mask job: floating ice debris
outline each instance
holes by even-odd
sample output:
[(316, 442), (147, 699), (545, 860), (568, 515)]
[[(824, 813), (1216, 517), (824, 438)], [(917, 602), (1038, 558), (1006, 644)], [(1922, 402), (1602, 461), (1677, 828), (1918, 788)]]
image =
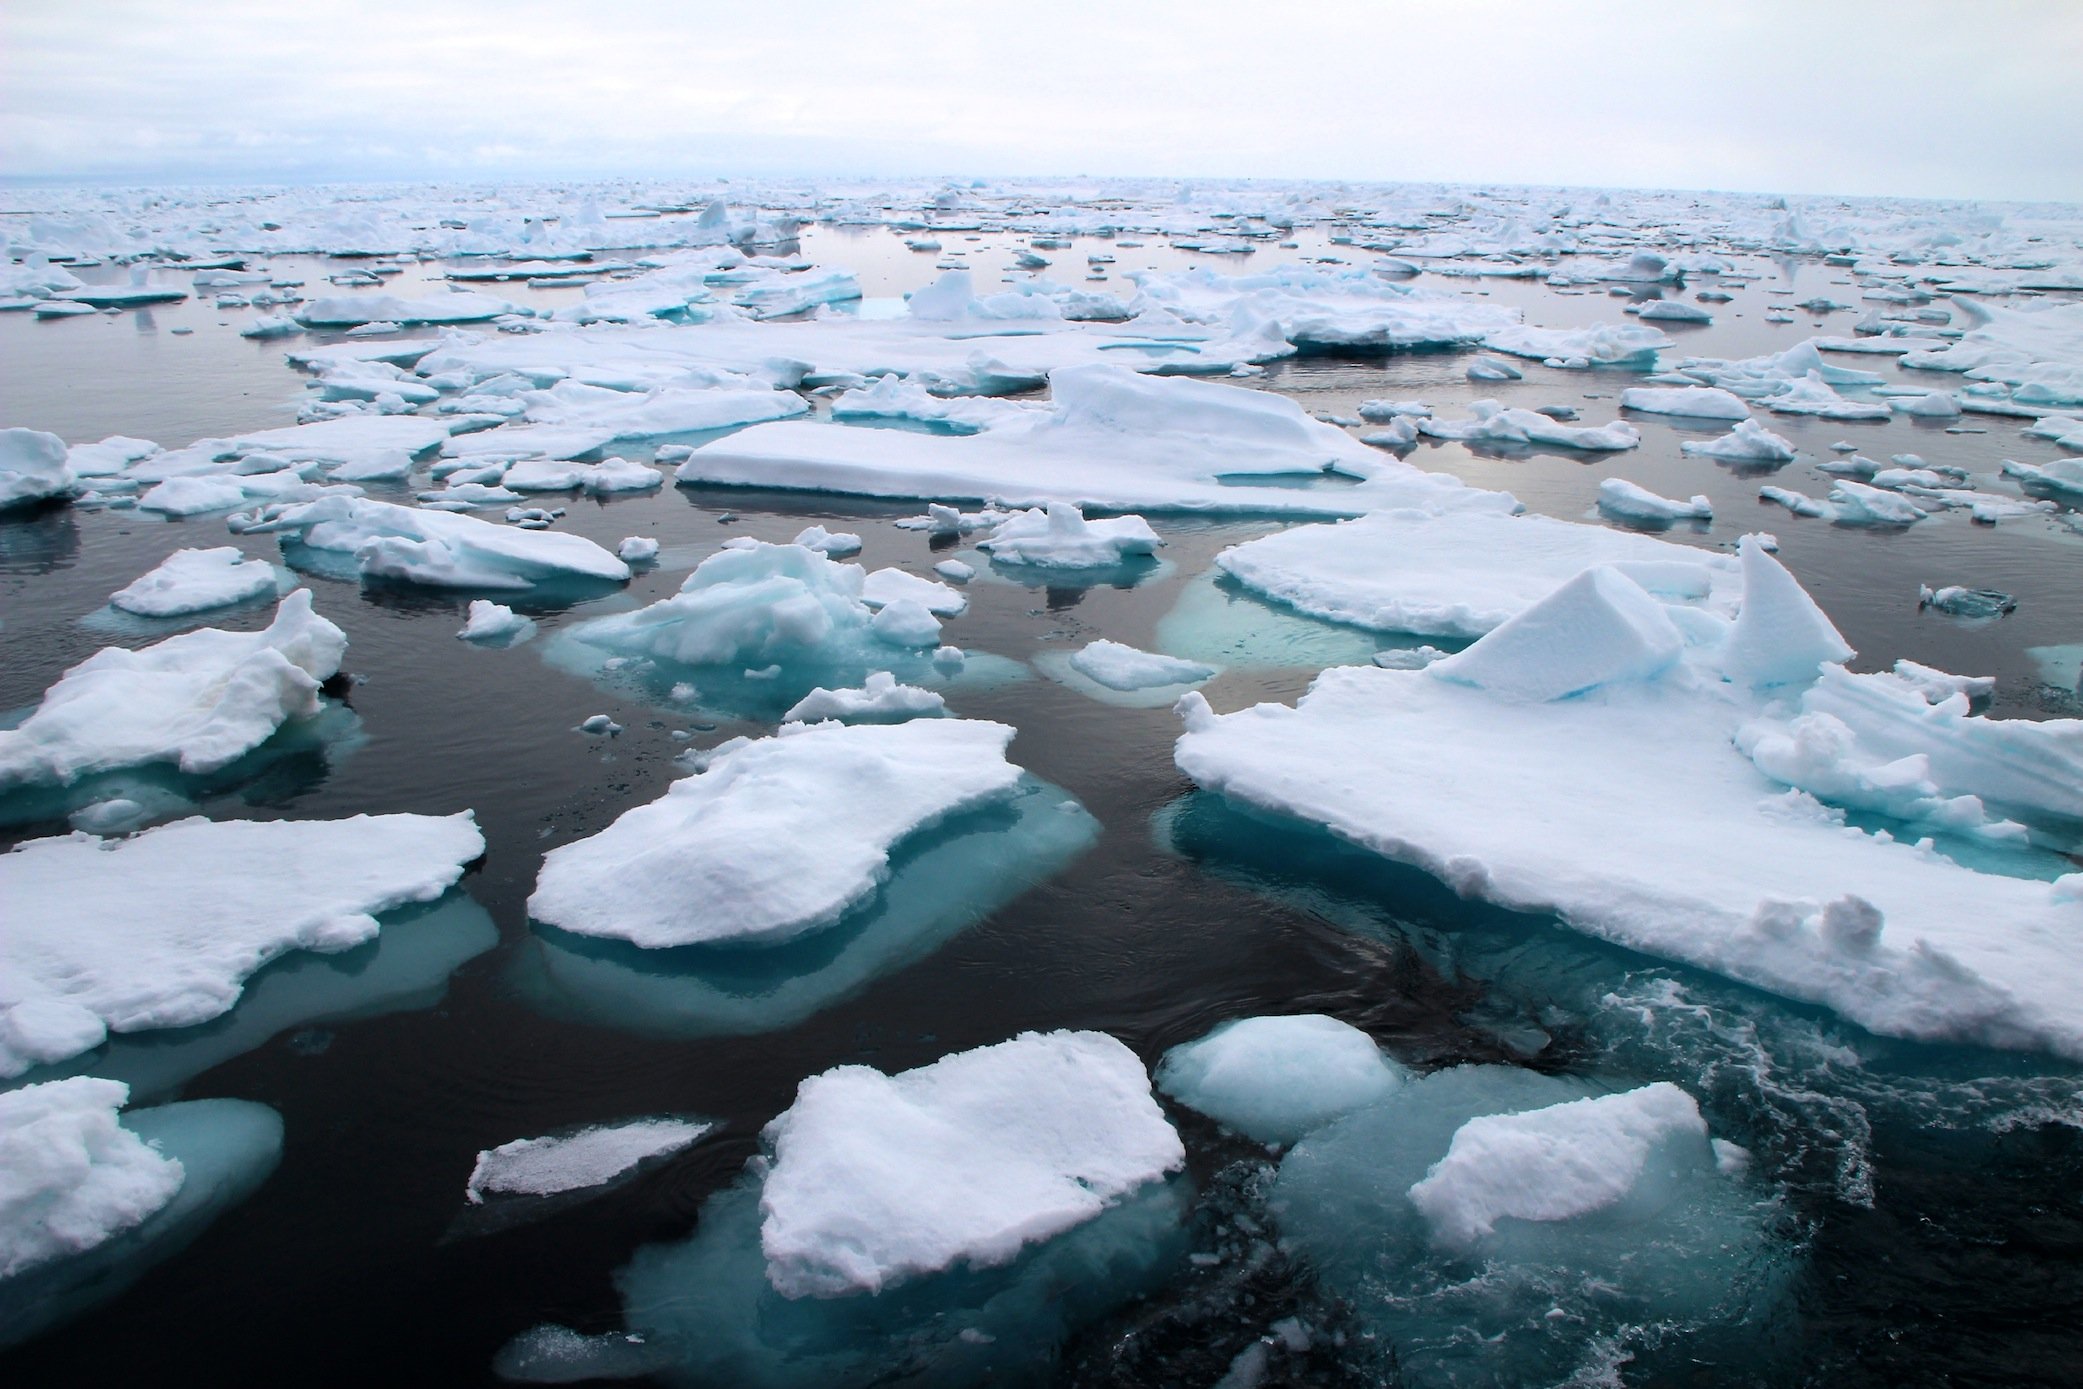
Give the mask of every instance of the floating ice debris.
[(394, 295), (363, 294), (335, 297), (324, 297), (308, 301), (295, 311), (295, 318), (306, 327), (337, 328), (384, 325), (381, 331), (391, 331), (408, 324), (453, 324), (490, 321), (503, 315), (529, 312), (511, 303), (475, 293), (455, 292), (424, 300), (410, 300)]
[[(686, 665), (756, 667), (781, 659), (837, 658), (880, 633), (870, 629), (877, 616), (865, 600), (866, 574), (856, 565), (836, 563), (817, 551), (746, 539), (707, 558), (687, 577), (678, 593), (635, 612), (599, 618), (575, 628), (576, 639), (593, 646), (672, 660)], [(905, 616), (904, 607), (924, 608), (913, 595), (894, 591), (884, 613), (901, 608), (891, 627)], [(907, 646), (911, 632), (891, 630)], [(930, 585), (954, 599), (961, 596), (939, 585)]]
[(160, 618), (176, 617), (276, 594), (278, 577), (272, 564), (249, 559), (233, 546), (215, 548), (177, 550), (152, 570), (112, 595), (109, 601), (115, 608), (142, 616)]
[(1976, 619), (1989, 619), (2003, 616), (2016, 609), (2017, 603), (2013, 595), (1990, 589), (1970, 589), (1956, 584), (1933, 589), (1929, 586), (1919, 586), (1919, 607), (1930, 607), (1954, 616)]
[(501, 474), (501, 486), (519, 492), (536, 492), (580, 489), (599, 495), (649, 491), (663, 486), (664, 475), (651, 466), (612, 456), (598, 464), (529, 459), (516, 461)]
[(609, 715), (603, 713), (585, 717), (573, 730), (591, 735), (612, 737), (623, 731), (623, 726), (613, 720)]
[(78, 489), (76, 476), (69, 464), (69, 452), (63, 440), (55, 434), (23, 428), (0, 429), (0, 511), (71, 497)]
[[(121, 1103), (122, 1086), (113, 1084), (114, 1100), (106, 1104), (108, 1082), (79, 1078), (0, 1095), (0, 1104), (13, 1111), (0, 1117), (0, 1130), (24, 1142), (6, 1144), (7, 1191), (0, 1193), (0, 1229), (22, 1220), (62, 1247), (58, 1255), (0, 1279), (0, 1347), (16, 1345), (122, 1292), (153, 1265), (178, 1252), (221, 1212), (252, 1194), (281, 1158), (282, 1124), (278, 1114), (265, 1106), (234, 1100), (202, 1100), (129, 1112), (116, 1130), (108, 1109)], [(176, 1183), (162, 1201), (149, 1200), (155, 1173)], [(128, 1223), (126, 1206), (152, 1205), (137, 1223)], [(146, 1169), (136, 1156), (141, 1149), (162, 1166)], [(0, 1245), (13, 1250), (15, 1229), (5, 1229)], [(57, 1091), (57, 1100), (21, 1099)]]
[(814, 550), (834, 558), (842, 558), (858, 553), (863, 546), (859, 534), (844, 532), (831, 532), (821, 525), (813, 524), (797, 534), (790, 543)]
[(459, 639), (477, 642), (512, 644), (524, 641), (534, 632), (535, 622), (516, 613), (510, 607), (488, 600), (474, 600), (469, 604), (465, 626), (457, 633)]
[(1601, 325), (1589, 328), (1553, 329), (1524, 326), (1493, 330), (1484, 337), (1484, 345), (1495, 351), (1542, 361), (1548, 365), (1572, 369), (1599, 367), (1628, 367), (1653, 371), (1659, 350), (1671, 345), (1671, 339), (1658, 329), (1636, 325)]
[(1679, 322), (1693, 324), (1707, 324), (1713, 321), (1712, 313), (1702, 308), (1678, 301), (1662, 300), (1650, 300), (1628, 310), (1644, 321), (1667, 322)]
[(1158, 1089), (1181, 1103), (1263, 1143), (1287, 1145), (1347, 1113), (1381, 1101), (1407, 1079), (1403, 1068), (1383, 1055), (1372, 1039), (1358, 1029), (1323, 1014), (1243, 1018), (1224, 1024), (1199, 1039), (1169, 1050), (1154, 1075)]
[(1424, 417), (1433, 414), (1432, 406), (1423, 402), (1411, 400), (1402, 401), (1375, 399), (1361, 402), (1356, 410), (1362, 420), (1377, 423), (1384, 423), (1403, 417)]
[(95, 772), (153, 763), (172, 763), (185, 773), (214, 772), (259, 746), (286, 721), (318, 713), (320, 684), (336, 672), (347, 642), (340, 629), (314, 613), (308, 589), (284, 597), (269, 628), (251, 633), (204, 629), (172, 637), (139, 651), (106, 648), (65, 673), (25, 721), (0, 733), (0, 790), (23, 786), (63, 784)]
[(1641, 435), (1633, 426), (1621, 421), (1597, 428), (1566, 425), (1541, 412), (1505, 407), (1493, 400), (1479, 400), (1472, 403), (1473, 420), (1449, 421), (1430, 416), (1415, 420), (1416, 431), (1429, 437), (1451, 440), (1469, 440), (1508, 445), (1541, 445), (1590, 451), (1616, 451), (1638, 447)]
[(712, 1123), (665, 1118), (636, 1120), (587, 1128), (568, 1135), (515, 1140), (479, 1153), (464, 1192), (470, 1204), (481, 1204), (487, 1196), (545, 1196), (607, 1185), (645, 1163), (688, 1148), (713, 1129)]
[(1094, 1218), (1115, 1202), (1183, 1165), (1184, 1148), (1152, 1098), (1144, 1067), (1122, 1043), (1096, 1032), (1029, 1033), (892, 1076), (852, 1064), (803, 1081), (794, 1103), (766, 1131), (774, 1158), (762, 1188), (760, 1239), (770, 1284), (786, 1297), (830, 1297), (888, 1287), (961, 1264), (980, 1269), (1009, 1263), (1030, 1243), (1047, 1240)]
[(238, 331), (240, 336), (252, 339), (267, 339), (297, 335), (303, 331), (303, 326), (292, 317), (285, 315), (267, 315), (256, 318), (241, 326)]
[(1749, 407), (1742, 399), (1723, 389), (1707, 387), (1634, 387), (1622, 392), (1620, 398), (1622, 408), (1648, 413), (1700, 419), (1735, 421), (1749, 418)]
[(1836, 420), (1887, 419), (1891, 411), (1885, 403), (1847, 400), (1826, 383), (1821, 372), (1812, 370), (1802, 378), (1791, 380), (1780, 390), (1761, 398), (1760, 402), (1775, 413), (1814, 416)]
[(2083, 456), (2056, 460), (2044, 465), (2035, 465), (2007, 459), (2002, 462), (2002, 473), (2016, 479), (2028, 489), (2042, 489), (2075, 497), (2083, 497)]
[(528, 906), (535, 919), (574, 933), (617, 938), (652, 948), (719, 942), (779, 943), (830, 924), (871, 895), (889, 871), (889, 852), (900, 840), (950, 815), (1011, 794), (1020, 771), (1003, 757), (1014, 730), (998, 723), (928, 719), (892, 725), (785, 724), (774, 738), (734, 741), (707, 755), (706, 770), (674, 783), (661, 799), (626, 812), (601, 833), (550, 851)]
[(1958, 419), (1962, 412), (1959, 400), (1950, 393), (1934, 392), (1915, 397), (1891, 399), (1890, 406), (1895, 410), (1915, 418), (1936, 419)]
[(1477, 356), (1468, 363), (1465, 374), (1469, 380), (1483, 382), (1521, 380), (1525, 374), (1520, 369), (1498, 358), (1486, 356)]
[(1771, 1243), (1773, 1196), (1723, 1172), (1691, 1097), (1667, 1084), (1602, 1096), (1583, 1082), (1496, 1066), (1463, 1066), (1414, 1080), (1385, 1099), (1305, 1138), (1283, 1161), (1271, 1197), (1284, 1247), (1308, 1262), (1327, 1295), (1352, 1308), (1359, 1333), (1394, 1345), (1399, 1376), (1411, 1384), (1563, 1383), (1639, 1341), (1736, 1320), (1777, 1293), (1792, 1253)]
[(1539, 517), (1389, 512), (1334, 525), (1297, 527), (1221, 552), (1216, 564), (1242, 584), (1306, 613), (1378, 631), (1465, 637), (1480, 636), (1530, 606), (1589, 565), (1611, 564), (1663, 598), (1703, 605), (1708, 611), (1734, 612), (1737, 563), (1730, 557), (1642, 535)]
[(845, 722), (896, 722), (924, 716), (937, 716), (945, 711), (945, 698), (937, 692), (899, 683), (893, 673), (882, 671), (869, 674), (862, 688), (837, 690), (818, 687), (783, 714), (783, 722), (812, 722), (833, 718)]
[(1668, 1144), (1689, 1139), (1695, 1152), (1706, 1151), (1707, 1128), (1691, 1095), (1671, 1083), (1661, 1082), (1622, 1093), (1586, 1098), (1533, 1110), (1472, 1118), (1457, 1130), (1447, 1152), (1408, 1193), (1440, 1242), (1465, 1248), (1496, 1234), (1498, 1222), (1508, 1219), (1553, 1223), (1585, 1216), (1617, 1205), (1641, 1183), (1653, 1155)]
[(182, 1183), (183, 1167), (119, 1124), (117, 1114), (128, 1100), (128, 1087), (112, 1080), (75, 1077), (0, 1093), (0, 1171), (7, 1174), (0, 1186), (0, 1289), (15, 1276), (51, 1260), (85, 1251), (138, 1224), (169, 1202)]
[(9, 923), (0, 950), (11, 984), (0, 1012), (0, 1077), (66, 1059), (100, 1044), (105, 1034), (194, 1025), (233, 1009), (246, 976), (292, 949), (340, 952), (377, 935), (377, 913), (441, 896), (485, 846), (469, 813), (446, 817), (414, 815), (360, 816), (334, 821), (180, 821), (113, 842), (82, 835), (28, 841), (0, 859), (0, 896), (9, 902)]
[[(1080, 366), (1051, 373), (1051, 405), (965, 437), (795, 422), (760, 425), (697, 449), (677, 469), (679, 481), (837, 491), (889, 497), (996, 498), (1010, 505), (1039, 506), (1055, 500), (1103, 509), (1349, 515), (1387, 505), (1509, 507), (1509, 501), (1389, 459), (1275, 394), (1196, 380), (1147, 377), (1117, 366)], [(1333, 472), (1360, 479), (1360, 485), (1323, 489), (1261, 484), (1321, 478)]]
[(1684, 519), (1710, 520), (1713, 514), (1710, 498), (1698, 494), (1686, 502), (1663, 497), (1625, 479), (1610, 477), (1601, 480), (1597, 505), (1601, 512), (1620, 519), (1652, 524)]
[(1841, 525), (1888, 526), (1907, 526), (1925, 518), (1929, 513), (1906, 498), (1890, 491), (1845, 479), (1833, 483), (1829, 496), (1832, 520)]
[(1796, 515), (1814, 517), (1826, 517), (1834, 514), (1834, 509), (1827, 503), (1786, 488), (1770, 485), (1759, 488), (1760, 499), (1784, 506)]
[(245, 533), (274, 532), (291, 534), (303, 549), (348, 555), (362, 577), (399, 580), (439, 587), (518, 590), (561, 581), (625, 582), (630, 576), (628, 565), (595, 543), (577, 535), (522, 531), (462, 514), (414, 508), (362, 498), (328, 497), (312, 503), (267, 508), (232, 520), (234, 530)]
[(1088, 521), (1078, 506), (1067, 502), (1051, 502), (1047, 506), (1016, 513), (1003, 520), (978, 546), (1000, 561), (1053, 568), (1102, 568), (1130, 559), (1151, 556), (1163, 542), (1142, 516), (1130, 515)]
[(1712, 441), (1682, 441), (1681, 448), (1684, 453), (1709, 457), (1728, 462), (1782, 464), (1793, 460), (1798, 455), (1790, 442), (1749, 418), (1738, 422), (1730, 433)]
[(1193, 685), (1211, 678), (1216, 672), (1212, 666), (1142, 651), (1118, 642), (1101, 639), (1090, 643), (1069, 657), (1069, 664), (1073, 669), (1104, 686), (1117, 691), (1135, 691)]
[(653, 563), (660, 553), (660, 541), (647, 537), (629, 536), (622, 539), (617, 546), (616, 555), (627, 564), (633, 565)]
[[(1732, 738), (1777, 699), (1800, 699), (1859, 731), (1862, 763), (1919, 755), (1939, 793), (1986, 795), (1993, 806), (2059, 818), (2082, 784), (2071, 727), (1972, 719), (1963, 707), (1931, 706), (1906, 682), (1897, 713), (1871, 682), (1840, 689), (1831, 665), (1849, 651), (1797, 583), (1754, 543), (1744, 545), (1745, 603), (1728, 636), (1651, 673), (1671, 640), (1657, 631), (1639, 592), (1617, 602), (1612, 579), (1573, 582), (1541, 606), (1602, 617), (1600, 647), (1530, 640), (1542, 627), (1505, 629), (1420, 673), (1345, 666), (1326, 671), (1294, 710), (1270, 704), (1218, 718), (1196, 694), (1180, 701), (1186, 726), (1177, 761), (1198, 783), (1251, 805), (1321, 823), (1354, 842), (1430, 870), (1461, 890), (1525, 910), (1554, 910), (1570, 927), (1832, 1008), (1873, 1031), (2083, 1053), (2082, 968), (2065, 944), (2083, 924), (2083, 901), (2072, 887), (1984, 872), (1859, 828), (1804, 791), (1779, 792)], [(1571, 813), (1530, 827), (1531, 779), (1571, 787)], [(1869, 912), (1882, 925), (1873, 939), (1838, 927)], [(1472, 673), (1503, 689), (1468, 688), (1452, 675)]]
[(542, 1324), (520, 1334), (500, 1349), (493, 1362), (493, 1371), (500, 1379), (514, 1383), (564, 1384), (584, 1381), (645, 1378), (671, 1370), (677, 1359), (670, 1344), (652, 1344), (641, 1333), (615, 1332), (587, 1335), (561, 1325)]
[(966, 583), (975, 576), (975, 569), (964, 561), (953, 559), (939, 561), (934, 566), (934, 572), (950, 583)]

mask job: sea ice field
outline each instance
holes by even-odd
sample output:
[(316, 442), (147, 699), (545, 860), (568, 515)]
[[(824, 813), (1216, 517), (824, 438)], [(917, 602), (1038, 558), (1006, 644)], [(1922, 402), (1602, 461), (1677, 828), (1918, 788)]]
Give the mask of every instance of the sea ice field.
[(11, 1383), (1264, 1386), (2077, 1384), (2083, 1369), (2083, 209), (2046, 205), (1538, 188), (1087, 179), (9, 190), (0, 229), (0, 1372)]

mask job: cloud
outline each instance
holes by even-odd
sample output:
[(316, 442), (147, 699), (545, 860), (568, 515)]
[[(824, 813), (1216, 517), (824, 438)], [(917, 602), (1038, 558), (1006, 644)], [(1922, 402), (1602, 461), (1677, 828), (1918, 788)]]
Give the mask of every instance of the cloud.
[(657, 176), (797, 170), (823, 174), (1066, 173), (1559, 183), (2083, 200), (2083, 170), (2068, 148), (2083, 116), (2072, 73), (2083, 63), (2083, 5), (2033, 0), (1987, 9), (1921, 0), (1752, 3), (1720, 10), (1623, 0), (1570, 4), (1477, 0), (1335, 3), (1283, 9), (1224, 0), (1069, 3), (967, 14), (921, 5), (796, 4), (783, 13), (638, 0), (585, 13), (564, 4), (343, 0), (321, 11), (241, 0), (198, 6), (110, 0), (0, 10), (0, 161), (12, 175), (139, 178)]

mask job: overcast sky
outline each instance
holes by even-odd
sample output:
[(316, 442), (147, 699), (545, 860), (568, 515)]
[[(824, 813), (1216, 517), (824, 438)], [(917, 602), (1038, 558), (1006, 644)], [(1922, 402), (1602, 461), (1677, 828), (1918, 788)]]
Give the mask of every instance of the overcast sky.
[(1726, 0), (1719, 4), (1622, 0), (1035, 1), (1024, 4), (795, 3), (783, 6), (632, 0), (600, 5), (534, 0), (0, 0), (0, 175), (153, 181), (378, 178), (672, 177), (774, 173), (885, 175), (1080, 174), (1542, 183), (2083, 201), (2083, 0)]

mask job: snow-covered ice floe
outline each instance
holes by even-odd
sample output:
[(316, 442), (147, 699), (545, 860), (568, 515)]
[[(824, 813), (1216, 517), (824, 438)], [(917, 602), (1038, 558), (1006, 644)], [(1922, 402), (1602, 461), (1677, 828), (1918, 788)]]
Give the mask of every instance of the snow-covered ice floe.
[[(1876, 1033), (2044, 1049), (2083, 1057), (2083, 964), (2069, 945), (2083, 924), (2083, 880), (2059, 860), (2022, 851), (1993, 870), (1981, 850), (1955, 859), (1913, 838), (2070, 848), (2083, 815), (2083, 726), (2072, 720), (1994, 722), (1968, 713), (1964, 695), (1929, 703), (1914, 681), (1842, 670), (1852, 651), (1791, 576), (1753, 539), (1742, 545), (1743, 598), (1735, 620), (1666, 605), (1616, 567), (1588, 569), (1460, 653), (1415, 671), (1344, 667), (1324, 672), (1296, 708), (1268, 704), (1218, 717), (1197, 694), (1184, 697), (1177, 764), (1199, 784), (1250, 806), (1315, 822), (1353, 842), (1434, 873), (1463, 893), (1527, 911), (1551, 911), (1577, 930), (1830, 1008)], [(1894, 832), (1847, 824), (1846, 811), (1894, 816)]]
[(264, 561), (251, 560), (232, 546), (203, 549), (176, 550), (151, 571), (111, 595), (111, 606), (136, 615), (157, 618), (178, 617), (276, 594), (278, 586), (277, 571)]
[(641, 1165), (667, 1157), (694, 1144), (714, 1128), (713, 1123), (675, 1118), (648, 1118), (587, 1127), (568, 1134), (515, 1140), (480, 1152), (465, 1187), (466, 1200), (475, 1206), (490, 1198), (554, 1196), (584, 1190), (598, 1190), (633, 1174)]
[(1596, 427), (1568, 425), (1534, 410), (1509, 408), (1494, 400), (1479, 400), (1471, 403), (1472, 419), (1455, 421), (1432, 417), (1416, 419), (1416, 432), (1434, 439), (1480, 443), (1493, 446), (1542, 446), (1588, 452), (1608, 452), (1632, 449), (1640, 445), (1640, 432), (1624, 421)]
[(515, 612), (511, 607), (488, 600), (471, 600), (467, 610), (465, 625), (457, 634), (457, 638), (487, 645), (503, 646), (519, 644), (533, 635), (535, 624), (532, 620)]
[(440, 897), (485, 848), (482, 836), (468, 813), (443, 818), (418, 815), (359, 816), (337, 821), (181, 821), (115, 841), (82, 834), (28, 841), (0, 858), (0, 896), (10, 904), (8, 930), (1, 935), (0, 1078), (18, 1075), (35, 1065), (61, 1062), (101, 1044), (108, 1034), (193, 1026), (234, 1010), (247, 976), (289, 951), (343, 952), (378, 935), (377, 914)]
[(1030, 1033), (891, 1076), (854, 1064), (811, 1077), (764, 1135), (766, 1159), (706, 1204), (690, 1240), (641, 1249), (619, 1277), (629, 1331), (671, 1350), (670, 1378), (753, 1385), (862, 1386), (886, 1376), (890, 1355), (901, 1353), (911, 1380), (939, 1385), (1031, 1376), (1076, 1329), (1155, 1287), (1184, 1254), (1182, 1187), (1166, 1178), (1184, 1163), (1183, 1147), (1152, 1097), (1142, 1064), (1122, 1044), (1098, 1032)]
[(1106, 568), (1134, 559), (1151, 557), (1163, 542), (1143, 517), (1131, 515), (1089, 520), (1075, 504), (1054, 501), (1046, 506), (1012, 513), (976, 545), (1000, 562), (1054, 569)]
[(270, 626), (257, 633), (232, 632), (209, 628), (172, 637), (138, 651), (108, 647), (65, 673), (22, 724), (0, 732), (0, 791), (27, 786), (64, 784), (92, 774), (145, 764), (171, 763), (184, 773), (206, 773), (225, 767), (261, 745), (287, 721), (310, 718), (320, 712), (320, 685), (337, 672), (347, 641), (340, 629), (314, 612), (308, 589), (284, 597)]
[[(678, 481), (842, 492), (896, 498), (995, 500), (1020, 508), (1066, 501), (1089, 510), (1240, 513), (1346, 516), (1395, 504), (1508, 510), (1510, 500), (1404, 464), (1311, 417), (1285, 396), (1197, 380), (1149, 377), (1113, 366), (1084, 366), (1052, 372), (1050, 408), (1016, 415), (977, 433), (953, 437), (795, 421), (761, 425), (696, 449), (677, 469)], [(1296, 488), (1294, 482), (1340, 480), (1346, 484)]]
[(529, 905), (531, 917), (575, 934), (619, 939), (650, 948), (722, 943), (782, 943), (832, 923), (872, 894), (888, 874), (892, 847), (941, 819), (1011, 794), (1021, 772), (1004, 755), (1015, 730), (1000, 723), (936, 718), (891, 725), (785, 724), (775, 737), (740, 740), (704, 755), (705, 770), (674, 783), (660, 800), (627, 812), (604, 831), (548, 853)]
[(1024, 775), (1009, 793), (904, 838), (890, 850), (888, 874), (868, 899), (832, 925), (780, 944), (651, 948), (539, 926), (511, 963), (514, 988), (535, 1005), (558, 1016), (670, 1038), (751, 1035), (782, 1030), (857, 992), (874, 979), (924, 957), (1022, 892), (1059, 871), (1098, 838), (1099, 824), (1063, 791)]
[(79, 1076), (0, 1093), (0, 1348), (20, 1343), (121, 1293), (149, 1268), (178, 1252), (223, 1211), (248, 1197), (272, 1171), (280, 1158), (283, 1124), (274, 1109), (228, 1098), (195, 1101), (118, 1114), (129, 1095), (120, 1082)]
[(1615, 566), (1659, 596), (1723, 615), (1732, 614), (1739, 583), (1736, 561), (1730, 556), (1645, 536), (1542, 517), (1393, 511), (1331, 525), (1296, 527), (1223, 551), (1216, 563), (1241, 584), (1312, 616), (1379, 631), (1455, 637), (1479, 637), (1547, 595), (1556, 585), (1595, 563)]
[(629, 565), (599, 545), (578, 535), (525, 530), (457, 513), (420, 509), (364, 498), (330, 497), (312, 502), (267, 508), (233, 518), (233, 529), (242, 533), (279, 533), (285, 536), (285, 556), (294, 565), (330, 556), (364, 578), (464, 589), (519, 590), (560, 585), (620, 584), (630, 579)]
[(898, 682), (892, 672), (880, 671), (870, 674), (861, 687), (846, 689), (816, 688), (784, 713), (783, 722), (815, 722), (829, 719), (844, 722), (901, 722), (912, 718), (938, 716), (945, 712), (945, 698), (937, 692)]
[(1400, 1379), (1411, 1384), (1562, 1383), (1596, 1371), (1617, 1344), (1730, 1323), (1783, 1293), (1792, 1270), (1792, 1253), (1774, 1238), (1774, 1195), (1744, 1179), (1741, 1149), (1712, 1138), (1691, 1094), (1666, 1082), (1610, 1093), (1606, 1086), (1501, 1066), (1462, 1066), (1417, 1079), (1304, 1137), (1282, 1160), (1271, 1198), (1284, 1246), (1306, 1259), (1327, 1294), (1352, 1306), (1361, 1330), (1395, 1347)]

